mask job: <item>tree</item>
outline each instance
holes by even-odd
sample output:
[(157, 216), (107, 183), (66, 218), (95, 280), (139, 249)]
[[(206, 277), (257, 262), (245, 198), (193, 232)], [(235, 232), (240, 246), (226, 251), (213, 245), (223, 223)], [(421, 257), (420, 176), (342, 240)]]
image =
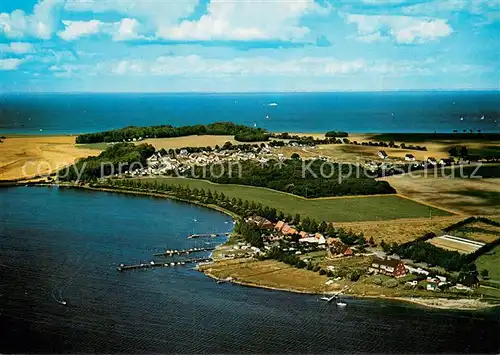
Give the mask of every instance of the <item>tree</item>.
[(359, 271), (358, 270), (354, 270), (350, 275), (350, 281), (355, 282), (359, 280), (360, 276), (361, 276)]
[(483, 269), (482, 271), (481, 269), (481, 275), (483, 279), (487, 279), (489, 276), (489, 271), (487, 269)]
[(300, 159), (300, 155), (298, 153), (294, 153), (291, 155), (291, 159), (297, 160)]
[(336, 236), (336, 232), (334, 227), (332, 223), (329, 223), (326, 230), (325, 234), (330, 237), (334, 237)]
[(369, 244), (370, 246), (374, 246), (375, 244), (373, 237), (372, 235), (369, 240)]
[(454, 147), (450, 148), (448, 152), (449, 152), (449, 155), (455, 157), (459, 155), (458, 152), (458, 151), (457, 147)]
[(460, 156), (463, 157), (467, 157), (469, 155), (468, 150), (466, 146), (462, 146), (460, 152)]
[(389, 244), (386, 244), (384, 240), (382, 240), (380, 244), (380, 245), (384, 252), (389, 252), (391, 248)]
[(300, 224), (301, 218), (300, 214), (296, 214), (294, 218), (293, 219), (292, 225), (293, 224), (297, 226)]
[(323, 220), (318, 227), (318, 230), (319, 232), (324, 234), (326, 231), (328, 227), (326, 222)]

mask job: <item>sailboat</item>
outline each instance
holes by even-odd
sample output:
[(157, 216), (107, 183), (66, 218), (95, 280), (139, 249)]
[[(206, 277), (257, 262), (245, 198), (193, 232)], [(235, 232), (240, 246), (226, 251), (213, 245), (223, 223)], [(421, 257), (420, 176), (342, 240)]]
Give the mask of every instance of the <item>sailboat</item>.
[(484, 115), (479, 119), (484, 120), (485, 116)]
[(267, 114), (265, 118), (268, 119), (270, 118), (268, 114)]

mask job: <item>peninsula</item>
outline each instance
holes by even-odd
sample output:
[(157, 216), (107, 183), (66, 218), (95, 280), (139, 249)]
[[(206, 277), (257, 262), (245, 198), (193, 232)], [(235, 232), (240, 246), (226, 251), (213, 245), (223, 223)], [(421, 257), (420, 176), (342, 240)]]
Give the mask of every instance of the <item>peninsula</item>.
[[(500, 210), (491, 200), (499, 192), (491, 187), (485, 198), (469, 190), (471, 182), (480, 190), (499, 180), (499, 156), (484, 154), (482, 141), (489, 139), (500, 146), (500, 140), (494, 135), (473, 134), (466, 136), (460, 134), (438, 135), (353, 135), (334, 131), (321, 135), (258, 132), (267, 139), (254, 142), (239, 142), (225, 130), (209, 136), (204, 125), (197, 136), (182, 136), (182, 132), (191, 132), (191, 128), (169, 129), (172, 138), (141, 137), (147, 129), (128, 129), (76, 137), (77, 142), (96, 141), (74, 146), (84, 152), (92, 151), (92, 157), (81, 159), (49, 177), (47, 181), (108, 190), (153, 194), (200, 204), (230, 213), (238, 222), (233, 235), (213, 252), (213, 263), (200, 265), (200, 270), (217, 279), (229, 279), (240, 284), (298, 292), (332, 294), (343, 290), (347, 294), (364, 297), (392, 298), (434, 307), (471, 309), (500, 304), (500, 282), (498, 256), (500, 241)], [(455, 178), (455, 200), (451, 201), (445, 189), (449, 180), (447, 173), (459, 170), (467, 175)], [(231, 176), (227, 170), (235, 162), (242, 168), (239, 176)], [(320, 175), (325, 163), (330, 163), (338, 172)], [(226, 170), (203, 177), (203, 172), (218, 167)], [(342, 175), (355, 167), (363, 174), (355, 176)], [(472, 181), (468, 176), (478, 172), (485, 178)], [(431, 193), (417, 189), (431, 184), (435, 190)], [(109, 142), (109, 137), (119, 137), (123, 142)], [(311, 176), (300, 175), (305, 165)], [(211, 127), (233, 127), (225, 122)], [(195, 146), (206, 140), (213, 144)], [(430, 178), (429, 171), (439, 172)], [(240, 132), (253, 132), (250, 127)], [(418, 177), (409, 181), (410, 174)]]

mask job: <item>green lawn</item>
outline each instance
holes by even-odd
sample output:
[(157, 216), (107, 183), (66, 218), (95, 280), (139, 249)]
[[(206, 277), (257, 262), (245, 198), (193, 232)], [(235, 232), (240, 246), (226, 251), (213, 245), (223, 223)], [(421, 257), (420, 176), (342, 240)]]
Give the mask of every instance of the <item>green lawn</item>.
[(475, 263), (479, 271), (486, 269), (489, 271), (489, 276), (491, 281), (495, 281), (495, 283), (498, 283), (500, 288), (500, 246), (496, 246), (492, 251), (482, 255), (477, 259)]
[(264, 188), (247, 186), (224, 184), (215, 184), (204, 180), (180, 178), (150, 178), (155, 180), (159, 180), (169, 184), (188, 186), (194, 188), (223, 192), (226, 196), (240, 198), (255, 202), (294, 215), (298, 213), (303, 217), (308, 216), (317, 220), (334, 221), (355, 221), (388, 220), (402, 218), (424, 218), (429, 216), (429, 210), (432, 210), (432, 216), (449, 216), (448, 212), (421, 204), (395, 195), (377, 196), (336, 198), (308, 199), (285, 193)]

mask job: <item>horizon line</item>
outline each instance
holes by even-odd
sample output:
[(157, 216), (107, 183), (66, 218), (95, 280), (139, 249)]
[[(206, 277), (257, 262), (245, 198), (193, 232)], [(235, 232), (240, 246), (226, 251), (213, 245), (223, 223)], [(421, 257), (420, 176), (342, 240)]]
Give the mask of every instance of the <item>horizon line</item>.
[(0, 95), (13, 94), (297, 94), (344, 93), (386, 93), (409, 92), (493, 92), (500, 91), (500, 88), (458, 88), (456, 89), (399, 89), (377, 90), (342, 90), (320, 91), (286, 91), (288, 90), (280, 91), (8, 91), (0, 92)]

